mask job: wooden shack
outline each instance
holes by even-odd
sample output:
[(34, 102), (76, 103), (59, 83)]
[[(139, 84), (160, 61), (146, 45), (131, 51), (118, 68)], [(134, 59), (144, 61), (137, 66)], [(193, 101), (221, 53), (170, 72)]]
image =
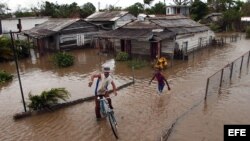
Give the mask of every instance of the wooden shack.
[(154, 59), (161, 56), (165, 57), (173, 57), (173, 55), (181, 52), (182, 55), (186, 55), (190, 52), (200, 47), (204, 47), (211, 43), (214, 37), (214, 33), (207, 27), (196, 22), (184, 16), (180, 15), (171, 15), (173, 16), (150, 17), (146, 17), (142, 20), (137, 20), (127, 24), (113, 31), (109, 31), (98, 35), (99, 43), (98, 47), (102, 50), (109, 49), (103, 41), (108, 40), (113, 42), (113, 47), (116, 52), (123, 51), (127, 52), (130, 55), (147, 55)]
[(39, 53), (43, 53), (47, 50), (54, 50), (52, 51), (59, 50), (77, 48), (82, 48), (91, 46), (92, 44), (93, 35), (95, 35), (101, 30), (98, 26), (86, 21), (79, 19), (49, 19), (49, 20), (43, 23), (38, 25), (32, 29), (23, 31), (22, 34), (26, 36), (28, 40), (34, 44), (38, 49)]

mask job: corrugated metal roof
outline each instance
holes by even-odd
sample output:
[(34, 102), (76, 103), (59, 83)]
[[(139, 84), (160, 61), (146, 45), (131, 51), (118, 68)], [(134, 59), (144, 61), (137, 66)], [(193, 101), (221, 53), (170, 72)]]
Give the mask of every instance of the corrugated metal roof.
[(173, 16), (167, 16), (161, 17), (149, 18), (149, 20), (155, 23), (172, 31), (176, 33), (177, 34), (192, 33), (204, 31), (209, 30), (209, 28), (199, 23), (194, 21), (189, 18), (179, 15), (175, 15)]
[(106, 11), (104, 12), (98, 12), (94, 13), (86, 18), (85, 20), (88, 21), (115, 21), (125, 15), (129, 13), (126, 11)]
[[(131, 39), (136, 39), (141, 40), (139, 39), (145, 40), (149, 39), (153, 35), (157, 35), (157, 38), (161, 39), (169, 38), (175, 35), (181, 34), (192, 33), (200, 32), (209, 30), (209, 28), (194, 21), (186, 17), (178, 15), (173, 15), (175, 16), (167, 16), (161, 17), (149, 18), (144, 21), (136, 21), (129, 23), (126, 25), (120, 28), (113, 31), (106, 32), (98, 35), (98, 37), (108, 38)], [(160, 31), (162, 30), (162, 32), (153, 32), (153, 30)]]
[(163, 39), (173, 37), (174, 34), (173, 33), (169, 31), (165, 31), (157, 33), (153, 33), (152, 30), (153, 29), (143, 29), (145, 30), (139, 29), (129, 29), (121, 28), (116, 30), (115, 30), (102, 33), (96, 36), (103, 38), (108, 38), (125, 39), (134, 39), (144, 41), (148, 41), (154, 35), (156, 35), (159, 39)]
[(137, 29), (151, 29), (158, 28), (162, 28), (161, 26), (157, 25), (157, 24), (147, 20), (143, 21), (138, 20), (131, 22), (121, 28)]
[(32, 37), (37, 38), (48, 36), (53, 34), (70, 25), (75, 22), (79, 20), (80, 19), (49, 19), (49, 20), (29, 30), (22, 31), (22, 33), (26, 34)]

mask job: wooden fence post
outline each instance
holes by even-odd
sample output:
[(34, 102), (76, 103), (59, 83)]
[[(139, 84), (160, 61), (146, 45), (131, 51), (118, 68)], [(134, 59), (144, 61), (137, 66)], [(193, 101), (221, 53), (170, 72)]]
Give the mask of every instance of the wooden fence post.
[(205, 98), (204, 98), (206, 101), (207, 97), (208, 89), (210, 78), (207, 79), (206, 89)]
[(222, 85), (223, 76), (224, 72), (224, 67), (221, 72), (220, 84), (220, 88)]
[(241, 61), (240, 69), (240, 73), (239, 77), (241, 77), (242, 66), (243, 64), (244, 56), (243, 54)]
[(230, 76), (230, 81), (231, 81), (233, 70), (233, 68), (234, 62), (231, 63)]

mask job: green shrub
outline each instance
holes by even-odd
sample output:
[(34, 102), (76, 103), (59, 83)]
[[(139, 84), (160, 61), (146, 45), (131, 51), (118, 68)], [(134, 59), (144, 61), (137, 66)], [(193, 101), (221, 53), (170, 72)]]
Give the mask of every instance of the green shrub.
[(13, 75), (10, 74), (2, 70), (0, 70), (0, 85), (1, 83), (5, 83), (5, 82), (13, 79)]
[(128, 66), (132, 68), (133, 66), (134, 68), (135, 69), (139, 69), (144, 67), (148, 64), (147, 61), (140, 59), (134, 59), (128, 62)]
[(214, 23), (210, 24), (210, 26), (211, 30), (215, 32), (219, 32), (220, 30), (220, 26), (218, 24)]
[(60, 99), (66, 101), (70, 96), (69, 92), (63, 88), (52, 88), (52, 89), (48, 91), (44, 91), (40, 94), (42, 95), (31, 95), (33, 94), (29, 93), (29, 101), (28, 107), (32, 110), (41, 110), (45, 108), (50, 108), (50, 106), (57, 104)]
[(250, 27), (249, 25), (246, 29), (246, 38), (250, 38)]
[(56, 65), (60, 67), (68, 67), (73, 65), (74, 63), (74, 57), (71, 55), (67, 53), (63, 52), (58, 52), (60, 53), (56, 53), (53, 57), (53, 59)]
[(116, 61), (126, 61), (130, 58), (129, 57), (128, 53), (124, 52), (119, 52), (116, 57)]
[[(0, 61), (7, 61), (12, 60), (14, 59), (14, 55), (12, 49), (11, 39), (7, 37), (3, 36), (1, 37), (0, 38)], [(21, 40), (15, 40), (16, 51), (18, 56), (18, 58), (24, 58), (29, 56), (29, 49), (32, 48), (33, 48), (33, 44), (28, 42), (29, 41)]]

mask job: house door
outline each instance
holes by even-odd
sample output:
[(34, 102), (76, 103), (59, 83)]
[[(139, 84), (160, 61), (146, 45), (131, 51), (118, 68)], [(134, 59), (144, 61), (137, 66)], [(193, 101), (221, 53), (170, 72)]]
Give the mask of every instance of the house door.
[(151, 42), (150, 49), (150, 51), (151, 59), (155, 59), (157, 55), (158, 49), (158, 43), (156, 42)]
[(131, 40), (121, 40), (121, 51), (124, 52), (128, 53), (130, 57), (131, 53)]
[(125, 40), (120, 40), (121, 46), (121, 51), (124, 52), (125, 52)]

